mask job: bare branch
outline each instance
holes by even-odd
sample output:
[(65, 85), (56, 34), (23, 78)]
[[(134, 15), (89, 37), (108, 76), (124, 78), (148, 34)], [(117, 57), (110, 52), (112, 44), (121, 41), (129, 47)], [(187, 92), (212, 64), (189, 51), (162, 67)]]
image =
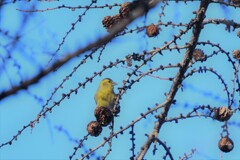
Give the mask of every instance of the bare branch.
[(182, 66), (179, 70), (175, 78), (174, 78), (172, 86), (166, 99), (166, 104), (163, 108), (162, 112), (159, 116), (159, 120), (155, 122), (155, 125), (153, 130), (151, 134), (149, 135), (147, 140), (143, 145), (137, 157), (138, 160), (143, 159), (153, 141), (154, 141), (154, 137), (157, 137), (161, 127), (165, 121), (165, 118), (167, 115), (171, 105), (174, 101), (174, 98), (178, 90), (179, 86), (182, 82), (182, 79), (184, 75), (188, 68), (189, 63), (192, 58), (192, 55), (197, 43), (201, 30), (202, 23), (205, 17), (205, 14), (207, 9), (210, 2), (209, 0), (205, 0), (201, 1), (201, 4), (196, 16), (195, 21), (196, 22), (193, 29), (193, 34), (189, 43), (189, 47), (185, 54), (185, 56), (182, 62)]
[[(36, 83), (44, 77), (50, 73), (61, 67), (63, 65), (70, 61), (72, 59), (96, 47), (103, 45), (112, 40), (115, 36), (117, 34), (122, 31), (125, 27), (137, 18), (143, 15), (143, 14), (148, 11), (142, 6), (140, 4), (133, 12), (129, 18), (121, 20), (121, 22), (117, 25), (112, 28), (110, 33), (107, 35), (90, 44), (85, 47), (74, 52), (55, 62), (54, 63), (53, 65), (48, 68), (43, 70), (39, 73), (30, 79), (23, 82), (20, 85), (12, 87), (12, 88), (6, 91), (4, 91), (1, 93), (0, 94), (0, 100), (1, 100), (11, 95), (16, 94), (19, 90), (26, 89), (31, 85)], [(155, 6), (161, 0), (156, 0), (149, 4), (149, 9)]]

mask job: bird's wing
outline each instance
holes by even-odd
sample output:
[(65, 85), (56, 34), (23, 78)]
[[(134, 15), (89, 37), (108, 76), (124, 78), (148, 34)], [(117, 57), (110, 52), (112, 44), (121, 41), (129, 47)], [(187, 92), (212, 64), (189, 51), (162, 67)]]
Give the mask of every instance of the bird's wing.
[(103, 101), (107, 101), (108, 100), (104, 93), (98, 90), (95, 95), (94, 98), (97, 105), (99, 100), (100, 102), (102, 100)]
[(95, 102), (97, 105), (97, 95), (98, 97), (97, 92), (94, 97)]

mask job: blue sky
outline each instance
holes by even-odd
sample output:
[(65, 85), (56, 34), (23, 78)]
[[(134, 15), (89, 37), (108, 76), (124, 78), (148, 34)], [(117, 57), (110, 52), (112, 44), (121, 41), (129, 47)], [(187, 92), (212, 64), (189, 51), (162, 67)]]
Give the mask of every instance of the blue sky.
[[(43, 68), (48, 67), (47, 64), (71, 26), (85, 10), (80, 8), (74, 11), (67, 9), (58, 9), (50, 11), (33, 13), (21, 12), (15, 9), (30, 10), (35, 3), (38, 10), (60, 6), (64, 4), (70, 6), (89, 5), (91, 1), (79, 2), (68, 1), (50, 2), (30, 2), (20, 1), (13, 4), (4, 5), (1, 10), (0, 23), (0, 29), (9, 30), (10, 36), (19, 33), (21, 37), (19, 42), (15, 47), (12, 43), (7, 47), (2, 47), (12, 41), (6, 38), (0, 39), (0, 55), (5, 58), (10, 50), (12, 57), (6, 64), (0, 60), (0, 65), (5, 67), (0, 68), (1, 81), (0, 85), (1, 91), (9, 88), (13, 85), (18, 85), (19, 81), (29, 79)], [(86, 127), (89, 122), (95, 119), (94, 114), (95, 105), (94, 96), (100, 81), (104, 78), (109, 77), (119, 84), (115, 88), (116, 93), (130, 70), (124, 67), (128, 66), (120, 64), (116, 67), (106, 70), (101, 77), (97, 76), (92, 83), (88, 83), (84, 89), (80, 88), (77, 94), (73, 94), (70, 99), (65, 100), (49, 114), (31, 129), (25, 130), (11, 146), (6, 146), (0, 149), (0, 159), (14, 160), (23, 159), (57, 159), (67, 159), (74, 152), (73, 148), (77, 146), (76, 140), (80, 140), (87, 134)], [(240, 146), (239, 137), (239, 113), (235, 113), (230, 121), (229, 130), (230, 136), (234, 142), (235, 148), (231, 153), (221, 153), (217, 146), (222, 128), (223, 123), (204, 118), (196, 118), (178, 121), (179, 123), (169, 122), (164, 125), (159, 135), (160, 139), (170, 146), (173, 156), (177, 158), (191, 151), (191, 149), (197, 149), (192, 159), (219, 159), (221, 154), (224, 159), (238, 159)], [(15, 95), (0, 101), (0, 144), (4, 143), (10, 139), (25, 125), (36, 118), (46, 101), (54, 90), (71, 71), (80, 63), (84, 55), (75, 58), (65, 65), (28, 88), (28, 91), (20, 91)], [(130, 53), (140, 53), (144, 50), (151, 50), (155, 46), (162, 46), (164, 42), (172, 39), (172, 35), (176, 33), (185, 27), (161, 27), (160, 34), (155, 38), (146, 38), (145, 31), (125, 35), (114, 39), (111, 43), (107, 45), (101, 57), (102, 61), (98, 62), (99, 50), (94, 54), (92, 60), (88, 58), (87, 63), (83, 64), (53, 97), (49, 103), (49, 107), (61, 97), (63, 93), (68, 93), (70, 89), (75, 89), (79, 82), (84, 82), (86, 77), (90, 77), (110, 61), (120, 60)], [(186, 114), (199, 105), (210, 105), (214, 107), (227, 106), (227, 93), (223, 91), (224, 87), (215, 75), (208, 73), (204, 74), (196, 74), (183, 81), (183, 92), (179, 91), (176, 96), (177, 103), (170, 108), (169, 117), (179, 116), (180, 113)], [(172, 82), (147, 76), (143, 78), (124, 94), (120, 102), (121, 110), (119, 117), (115, 118), (115, 128), (117, 132), (120, 126), (124, 127), (137, 118), (142, 113), (146, 112), (148, 107), (152, 108), (157, 103), (162, 103), (165, 99), (164, 93), (169, 91)], [(76, 24), (75, 29), (70, 32), (60, 50), (53, 59), (52, 64), (56, 59), (60, 59), (65, 55), (75, 51), (102, 36), (107, 34), (101, 23), (104, 16), (117, 14), (119, 7), (113, 7), (113, 9), (90, 9), (82, 18), (82, 22)], [(214, 43), (219, 43), (223, 49), (231, 53), (238, 45), (240, 40), (236, 35), (237, 30), (229, 32), (225, 31), (225, 25), (207, 24), (201, 34), (198, 41), (205, 41), (210, 40)], [(164, 11), (165, 16), (161, 18), (161, 22), (186, 23), (195, 16), (191, 12), (198, 9), (199, 2), (179, 3), (170, 2)], [(225, 54), (219, 54), (202, 63), (198, 62), (191, 69), (206, 66), (214, 69), (222, 75), (229, 88), (230, 94), (232, 90), (233, 69)], [(129, 129), (113, 141), (112, 153), (106, 159), (129, 159), (131, 145)], [(144, 73), (150, 68), (155, 68), (161, 65), (176, 64), (184, 57), (184, 49), (179, 53), (175, 51), (164, 51), (163, 56), (159, 55), (155, 56), (152, 61), (140, 69)], [(151, 114), (145, 119), (134, 125), (136, 150), (135, 154), (139, 152), (141, 146), (146, 140), (145, 134), (151, 133), (155, 119)], [(239, 9), (228, 8), (215, 4), (211, 4), (208, 9), (206, 18), (220, 18), (233, 19), (239, 22)], [(106, 126), (99, 137), (89, 137), (83, 148), (79, 149), (75, 157), (78, 158), (90, 148), (94, 148), (103, 142), (103, 137), (109, 137), (110, 131)], [(140, 18), (132, 24), (128, 28), (159, 22), (159, 14), (162, 3), (148, 13), (146, 19)], [(154, 73), (153, 75), (167, 78), (175, 76), (177, 69), (172, 68)], [(152, 155), (153, 146), (146, 155), (146, 159), (157, 159), (165, 153), (162, 147), (158, 145), (158, 151), (156, 155)], [(108, 144), (96, 151), (93, 159), (105, 155), (108, 149)], [(207, 56), (218, 49), (207, 46), (196, 46), (202, 49)], [(191, 32), (187, 32), (178, 43), (180, 47), (190, 40)], [(114, 4), (115, 1), (106, 1), (97, 2), (97, 5), (103, 5), (107, 3)], [(239, 94), (235, 94), (235, 107), (239, 104)], [(21, 23), (26, 15), (30, 15), (28, 23)], [(18, 70), (14, 62), (18, 63), (22, 67)], [(117, 1), (121, 4), (126, 1)]]

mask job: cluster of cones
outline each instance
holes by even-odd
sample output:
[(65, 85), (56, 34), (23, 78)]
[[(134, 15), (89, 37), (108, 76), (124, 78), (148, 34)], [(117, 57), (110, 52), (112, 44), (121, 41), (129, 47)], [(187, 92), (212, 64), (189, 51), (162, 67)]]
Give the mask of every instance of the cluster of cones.
[[(103, 18), (102, 23), (105, 29), (106, 28), (108, 32), (109, 31), (117, 24), (123, 19), (129, 17), (130, 14), (133, 9), (135, 4), (130, 2), (126, 2), (122, 4), (119, 10), (119, 14), (117, 14), (113, 16), (107, 16)], [(148, 37), (155, 37), (159, 34), (159, 30), (157, 25), (152, 24), (146, 27), (146, 33)]]
[[(114, 116), (112, 112), (109, 108), (105, 107), (96, 107), (94, 114), (96, 118), (96, 121), (92, 121), (88, 124), (87, 129), (89, 135), (94, 136), (96, 137), (100, 135), (102, 131), (102, 127), (106, 127), (108, 125), (112, 122)], [(232, 111), (229, 108), (225, 107), (220, 107), (214, 110), (214, 118), (219, 121), (222, 122), (224, 122), (230, 119), (232, 115)], [(234, 144), (232, 140), (230, 139), (228, 135), (226, 136), (221, 138), (218, 144), (219, 149), (224, 152), (229, 152), (234, 148)]]
[[(228, 107), (220, 107), (214, 110), (214, 118), (219, 121), (222, 122), (224, 122), (230, 119), (233, 113), (232, 112)], [(218, 144), (219, 149), (223, 152), (228, 152), (232, 151), (233, 147), (234, 149), (234, 144), (232, 140), (229, 137), (229, 135), (226, 136), (221, 138)]]
[(96, 121), (92, 121), (88, 124), (87, 129), (87, 130), (89, 134), (89, 135), (94, 136), (96, 137), (100, 135), (102, 131), (102, 127), (105, 127), (111, 123), (113, 119), (113, 114), (111, 110), (109, 108), (105, 107), (96, 107), (94, 114), (96, 118)]
[(109, 32), (111, 28), (115, 25), (119, 23), (121, 19), (127, 18), (130, 14), (133, 7), (132, 8), (132, 3), (128, 2), (126, 2), (122, 4), (119, 10), (119, 14), (117, 14), (113, 16), (108, 16), (104, 17), (104, 19), (102, 21), (103, 26), (104, 26)]

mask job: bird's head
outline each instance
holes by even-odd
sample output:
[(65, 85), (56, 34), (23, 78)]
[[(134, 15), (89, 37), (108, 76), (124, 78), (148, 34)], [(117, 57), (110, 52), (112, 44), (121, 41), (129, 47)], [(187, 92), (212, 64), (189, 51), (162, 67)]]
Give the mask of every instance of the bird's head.
[(113, 81), (111, 80), (113, 79), (107, 78), (106, 78), (104, 79), (100, 82), (100, 87), (102, 87), (106, 88), (113, 89), (114, 86), (118, 84)]

